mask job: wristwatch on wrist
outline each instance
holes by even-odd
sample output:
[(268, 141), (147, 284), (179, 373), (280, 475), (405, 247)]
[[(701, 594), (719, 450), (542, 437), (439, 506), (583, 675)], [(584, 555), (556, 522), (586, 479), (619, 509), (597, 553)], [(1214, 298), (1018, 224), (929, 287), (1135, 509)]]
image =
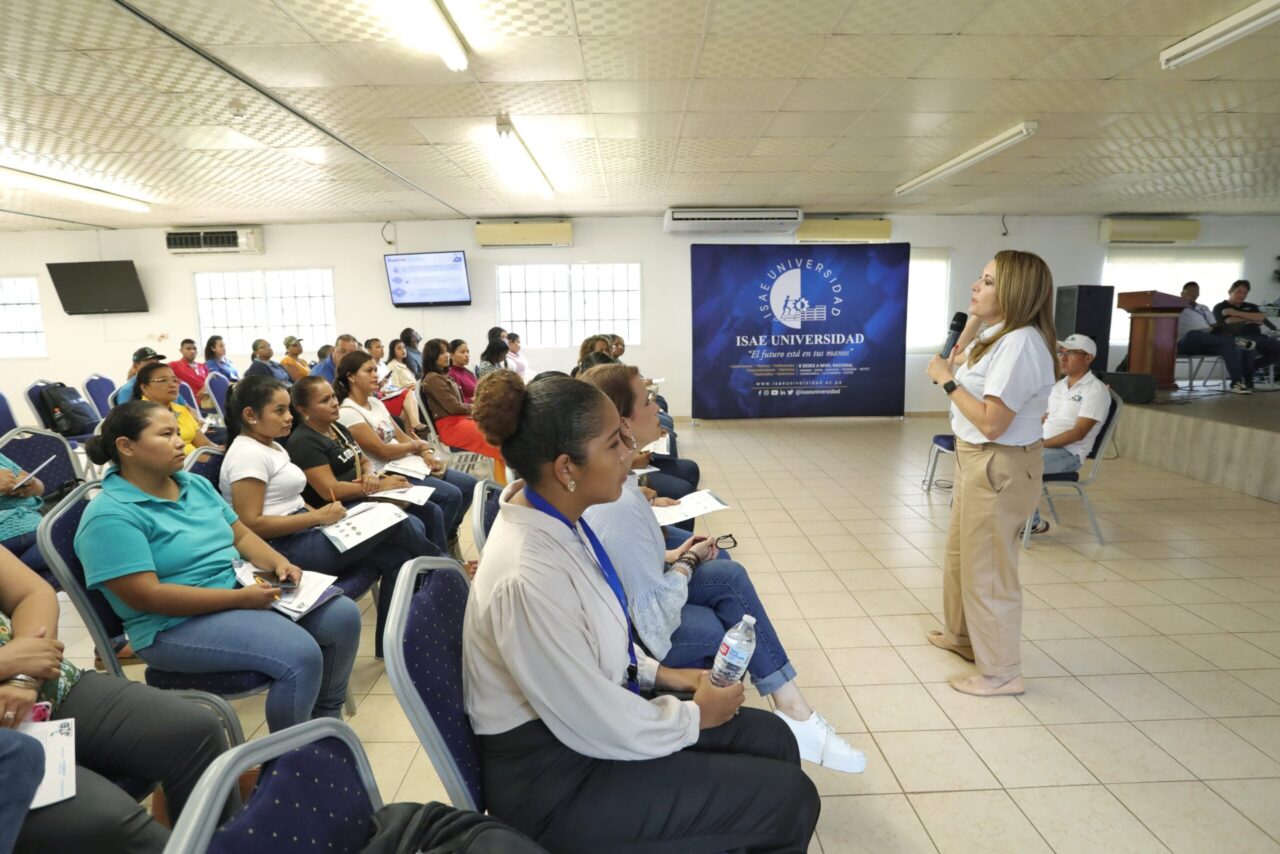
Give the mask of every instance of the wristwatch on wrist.
[(943, 388), (944, 392), (948, 395), (952, 394), (958, 387), (957, 383), (953, 380), (950, 380), (943, 384)]

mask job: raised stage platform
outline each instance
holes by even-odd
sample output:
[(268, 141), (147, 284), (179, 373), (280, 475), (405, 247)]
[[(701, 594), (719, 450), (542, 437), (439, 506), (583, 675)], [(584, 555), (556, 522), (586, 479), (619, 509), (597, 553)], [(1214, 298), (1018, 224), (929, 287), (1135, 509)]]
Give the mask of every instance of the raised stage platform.
[(1162, 394), (1155, 404), (1126, 406), (1116, 434), (1117, 451), (1125, 458), (1275, 502), (1280, 502), (1280, 392), (1258, 390), (1254, 395), (1245, 396), (1222, 393), (1201, 393), (1198, 388), (1194, 396), (1177, 393)]

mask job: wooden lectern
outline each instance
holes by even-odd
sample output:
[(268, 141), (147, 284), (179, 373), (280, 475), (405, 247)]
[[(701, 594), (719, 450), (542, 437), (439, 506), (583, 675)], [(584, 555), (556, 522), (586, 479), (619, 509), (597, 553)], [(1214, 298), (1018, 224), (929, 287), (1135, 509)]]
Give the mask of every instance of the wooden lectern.
[(1158, 389), (1175, 391), (1178, 387), (1174, 380), (1178, 316), (1190, 303), (1182, 297), (1155, 291), (1121, 293), (1117, 300), (1118, 307), (1130, 313), (1131, 323), (1128, 355), (1130, 372), (1150, 374), (1156, 376)]

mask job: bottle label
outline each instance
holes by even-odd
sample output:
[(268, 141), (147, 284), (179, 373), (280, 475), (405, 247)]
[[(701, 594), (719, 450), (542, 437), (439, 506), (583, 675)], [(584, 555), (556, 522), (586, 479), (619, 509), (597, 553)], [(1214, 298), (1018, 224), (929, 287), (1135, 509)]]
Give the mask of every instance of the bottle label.
[(730, 651), (730, 647), (728, 643), (722, 641), (719, 651), (719, 655), (725, 656), (729, 655)]

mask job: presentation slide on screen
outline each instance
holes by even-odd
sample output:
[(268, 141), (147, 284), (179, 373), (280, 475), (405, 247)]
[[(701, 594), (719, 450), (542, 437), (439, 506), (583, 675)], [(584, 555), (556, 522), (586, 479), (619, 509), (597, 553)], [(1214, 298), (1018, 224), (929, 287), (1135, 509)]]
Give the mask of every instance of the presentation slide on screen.
[(468, 302), (470, 298), (469, 287), (464, 254), (460, 252), (440, 252), (391, 255), (384, 256), (392, 297), (395, 304), (423, 304), (457, 302)]

